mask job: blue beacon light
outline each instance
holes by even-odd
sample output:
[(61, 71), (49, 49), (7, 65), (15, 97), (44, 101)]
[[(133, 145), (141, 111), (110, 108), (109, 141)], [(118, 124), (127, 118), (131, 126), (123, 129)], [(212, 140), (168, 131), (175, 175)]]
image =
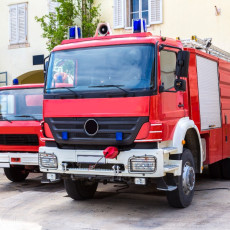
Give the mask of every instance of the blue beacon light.
[(73, 27), (69, 27), (68, 36), (69, 34), (69, 39), (78, 39), (82, 37), (81, 30), (81, 28), (76, 26), (71, 26)]
[(14, 80), (13, 78), (13, 85), (19, 85), (19, 81), (16, 77)]
[(78, 38), (82, 38), (81, 29), (80, 27), (77, 27)]
[(146, 19), (133, 19), (133, 33), (136, 33), (147, 32), (147, 30)]
[(76, 31), (75, 27), (70, 27), (69, 30), (69, 39), (75, 39), (76, 33), (75, 29)]

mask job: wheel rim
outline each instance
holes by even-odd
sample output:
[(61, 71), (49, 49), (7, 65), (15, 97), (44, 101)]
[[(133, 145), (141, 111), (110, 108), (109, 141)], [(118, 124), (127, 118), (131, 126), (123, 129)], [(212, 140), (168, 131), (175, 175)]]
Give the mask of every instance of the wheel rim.
[(195, 172), (193, 167), (191, 166), (190, 162), (186, 162), (183, 168), (183, 173), (182, 177), (183, 183), (183, 192), (187, 195), (194, 189), (195, 183)]

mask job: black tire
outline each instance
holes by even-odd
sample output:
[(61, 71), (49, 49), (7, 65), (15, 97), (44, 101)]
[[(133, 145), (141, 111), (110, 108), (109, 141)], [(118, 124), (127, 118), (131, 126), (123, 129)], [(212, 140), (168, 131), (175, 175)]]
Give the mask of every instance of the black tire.
[(223, 178), (229, 180), (230, 178), (230, 160), (228, 157), (226, 160), (225, 158), (222, 162), (222, 172)]
[(6, 176), (10, 181), (15, 182), (20, 182), (25, 180), (29, 174), (29, 173), (25, 168), (24, 166), (13, 166), (15, 167), (10, 166), (10, 168), (4, 168), (4, 172)]
[[(195, 168), (193, 156), (190, 150), (188, 149), (184, 149), (182, 156), (182, 175), (178, 177), (177, 189), (173, 191), (167, 192), (167, 199), (169, 204), (173, 207), (180, 208), (184, 208), (188, 207), (191, 203), (194, 195), (195, 177)], [(184, 170), (188, 169), (189, 168), (190, 168), (192, 177), (189, 177), (189, 182), (194, 186), (191, 186), (191, 190), (189, 190), (185, 192), (184, 190), (185, 190), (183, 186), (183, 176)]]
[(216, 162), (212, 164), (211, 164), (208, 166), (209, 172), (210, 177), (214, 179), (223, 178), (222, 169), (222, 161), (217, 161), (219, 162)]
[(86, 180), (82, 181), (78, 180), (74, 181), (70, 179), (65, 179), (64, 182), (65, 188), (68, 195), (70, 197), (75, 200), (84, 200), (93, 198), (95, 193), (97, 189), (98, 183), (96, 182), (90, 182)]

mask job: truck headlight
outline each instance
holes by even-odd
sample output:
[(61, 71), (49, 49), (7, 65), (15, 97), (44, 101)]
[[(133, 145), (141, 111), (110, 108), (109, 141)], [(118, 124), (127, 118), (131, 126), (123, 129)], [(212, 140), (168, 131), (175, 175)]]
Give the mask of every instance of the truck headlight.
[(147, 172), (152, 173), (156, 171), (156, 158), (154, 157), (134, 157), (130, 159), (130, 172), (140, 172), (138, 173)]
[(55, 154), (41, 153), (39, 155), (39, 163), (41, 168), (56, 168), (58, 167), (57, 158)]

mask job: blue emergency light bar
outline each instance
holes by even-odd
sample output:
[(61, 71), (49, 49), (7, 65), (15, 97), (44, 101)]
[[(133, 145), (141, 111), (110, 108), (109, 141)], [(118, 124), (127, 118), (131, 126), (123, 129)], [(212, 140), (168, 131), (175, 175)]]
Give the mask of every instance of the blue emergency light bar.
[(82, 38), (81, 28), (77, 26), (71, 26), (73, 27), (69, 27), (68, 35), (69, 39), (77, 39)]
[(132, 23), (133, 25), (133, 33), (136, 33), (147, 32), (147, 30), (146, 19), (133, 19)]

